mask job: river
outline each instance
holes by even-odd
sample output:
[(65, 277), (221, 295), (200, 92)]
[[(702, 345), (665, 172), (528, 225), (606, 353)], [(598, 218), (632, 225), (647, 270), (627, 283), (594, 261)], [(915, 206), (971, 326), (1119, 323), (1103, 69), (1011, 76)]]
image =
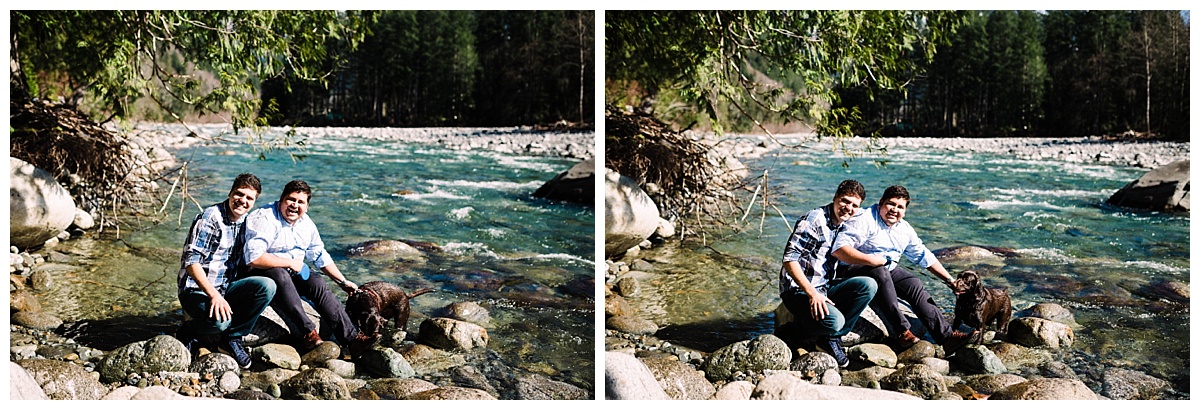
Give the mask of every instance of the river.
[[(1186, 399), (1190, 389), (1190, 312), (1187, 305), (1146, 297), (1162, 282), (1190, 283), (1190, 221), (1187, 215), (1134, 212), (1109, 207), (1102, 203), (1119, 188), (1142, 175), (1146, 170), (1126, 166), (1047, 160), (1023, 160), (1007, 155), (902, 147), (852, 158), (833, 153), (827, 143), (808, 150), (778, 150), (745, 162), (753, 179), (768, 170), (770, 204), (764, 213), (760, 197), (738, 227), (740, 232), (710, 234), (706, 243), (693, 239), (644, 250), (640, 256), (655, 267), (640, 278), (646, 285), (638, 296), (629, 299), (642, 316), (662, 326), (657, 336), (674, 344), (709, 352), (729, 344), (773, 331), (773, 311), (779, 303), (777, 284), (780, 256), (795, 220), (809, 210), (829, 203), (837, 184), (844, 179), (857, 179), (868, 189), (864, 207), (876, 202), (886, 186), (905, 185), (913, 197), (906, 218), (931, 250), (960, 245), (980, 245), (1013, 248), (1019, 256), (979, 263), (945, 262), (952, 274), (971, 268), (981, 273), (987, 286), (1007, 287), (1016, 311), (1041, 302), (1059, 303), (1073, 312), (1076, 318), (1075, 343), (1062, 357), (1081, 377), (1094, 377), (1107, 367), (1131, 368), (1168, 381)], [(918, 272), (944, 312), (952, 316), (953, 295), (945, 286), (909, 263), (910, 271)], [(746, 204), (749, 191), (740, 200)]]
[[(412, 299), (409, 332), (415, 332), (420, 321), (452, 302), (474, 301), (490, 311), (489, 348), (509, 367), (537, 373), (590, 390), (594, 387), (595, 337), (594, 329), (595, 219), (593, 208), (532, 198), (536, 188), (577, 163), (577, 159), (449, 148), (444, 144), (425, 144), (378, 136), (379, 129), (370, 137), (301, 131), (294, 139), (305, 141), (296, 159), (284, 151), (257, 151), (239, 135), (195, 144), (172, 152), (181, 164), (187, 162), (187, 197), (180, 217), (181, 183), (161, 213), (145, 216), (140, 224), (123, 228), (118, 241), (111, 240), (113, 229), (100, 238), (82, 238), (65, 245), (83, 271), (63, 271), (51, 293), (42, 296), (47, 311), (73, 323), (70, 334), (85, 344), (108, 349), (157, 334), (172, 332), (182, 316), (175, 294), (180, 248), (198, 208), (223, 201), (236, 174), (250, 171), (262, 179), (263, 189), (256, 206), (275, 202), (286, 182), (303, 178), (314, 190), (308, 214), (320, 229), (323, 241), (344, 274), (358, 284), (377, 279), (397, 284), (409, 291), (429, 287), (437, 291)], [(377, 239), (413, 240), (434, 243), (442, 249), (421, 261), (348, 257), (347, 250), (354, 244)], [(472, 138), (492, 138), (504, 132), (482, 132)], [(447, 128), (445, 139), (460, 138), (461, 132)], [(423, 129), (435, 142), (443, 130)], [(268, 131), (267, 139), (284, 137), (283, 130)], [(333, 287), (334, 293), (344, 302), (346, 295)]]

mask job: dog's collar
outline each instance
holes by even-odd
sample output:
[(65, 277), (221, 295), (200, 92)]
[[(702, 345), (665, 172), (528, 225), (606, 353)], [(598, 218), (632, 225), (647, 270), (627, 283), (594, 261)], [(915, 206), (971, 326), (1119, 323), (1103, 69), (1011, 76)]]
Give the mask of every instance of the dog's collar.
[(378, 294), (372, 290), (359, 287), (358, 292), (362, 292), (368, 295), (372, 301), (372, 305), (377, 306), (381, 306), (382, 302), (382, 298)]

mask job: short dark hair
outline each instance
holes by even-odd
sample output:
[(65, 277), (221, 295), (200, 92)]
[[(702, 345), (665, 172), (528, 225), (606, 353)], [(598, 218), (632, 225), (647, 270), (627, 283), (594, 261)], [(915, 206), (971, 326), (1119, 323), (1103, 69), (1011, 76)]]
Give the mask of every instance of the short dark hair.
[(865, 199), (866, 191), (864, 187), (857, 180), (844, 180), (839, 185), (835, 193), (834, 198), (840, 197), (844, 195), (850, 195), (857, 196), (860, 200)]
[(293, 180), (286, 184), (280, 197), (280, 201), (283, 201), (290, 193), (299, 192), (306, 194), (308, 196), (308, 200), (311, 201), (312, 195), (312, 191), (308, 184), (302, 180)]
[(261, 182), (255, 175), (248, 173), (244, 173), (237, 176), (234, 180), (229, 193), (231, 195), (240, 188), (250, 188), (255, 190), (257, 194), (261, 194)]
[(897, 185), (886, 188), (879, 202), (881, 204), (890, 199), (895, 198), (900, 198), (905, 200), (906, 205), (911, 201), (909, 193), (904, 186)]

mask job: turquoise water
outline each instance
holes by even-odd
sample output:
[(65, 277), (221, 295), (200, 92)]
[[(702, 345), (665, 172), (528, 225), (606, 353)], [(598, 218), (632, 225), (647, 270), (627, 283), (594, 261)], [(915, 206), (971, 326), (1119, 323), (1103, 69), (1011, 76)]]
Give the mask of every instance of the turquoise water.
[[(886, 186), (905, 185), (913, 197), (906, 217), (931, 250), (965, 244), (1015, 248), (1020, 256), (986, 263), (944, 262), (952, 274), (969, 268), (981, 272), (988, 286), (1007, 286), (1017, 310), (1042, 302), (1059, 303), (1073, 312), (1080, 326), (1075, 328), (1076, 344), (1063, 358), (1079, 375), (1095, 375), (1098, 370), (1111, 366), (1135, 369), (1169, 381), (1185, 396), (1189, 390), (1190, 363), (1166, 358), (1189, 357), (1190, 312), (1187, 306), (1143, 296), (1163, 280), (1189, 284), (1189, 218), (1185, 215), (1128, 212), (1103, 205), (1104, 199), (1146, 171), (1127, 167), (1024, 160), (944, 151), (892, 150), (887, 156), (855, 158), (843, 167), (844, 158), (825, 149), (808, 152), (782, 151), (746, 163), (755, 177), (769, 169), (770, 201), (787, 219), (768, 206), (764, 217), (760, 198), (735, 234), (709, 235), (707, 247), (695, 241), (679, 246), (667, 245), (641, 254), (656, 265), (647, 278), (657, 286), (630, 300), (648, 318), (665, 327), (658, 334), (671, 342), (708, 351), (773, 330), (773, 309), (778, 305), (777, 274), (782, 250), (797, 217), (829, 202), (840, 180), (857, 178), (868, 190), (865, 206), (877, 201)], [(921, 272), (928, 288), (945, 312), (952, 315), (953, 295), (927, 272), (909, 265), (910, 270)], [(887, 161), (885, 166), (877, 166), (875, 159)], [(740, 202), (749, 203), (747, 191)]]
[[(466, 152), (410, 143), (312, 136), (299, 162), (279, 151), (265, 153), (265, 160), (256, 152), (238, 143), (199, 144), (175, 153), (180, 162), (187, 161), (188, 194), (203, 207), (223, 200), (235, 175), (251, 171), (264, 182), (257, 206), (276, 201), (284, 184), (293, 179), (304, 179), (314, 190), (308, 214), (316, 224), (328, 249), (343, 273), (356, 284), (378, 279), (395, 283), (410, 291), (431, 286), (438, 291), (413, 299), (409, 331), (415, 331), (420, 321), (452, 302), (474, 301), (491, 311), (490, 346), (507, 365), (592, 389), (594, 374), (594, 212), (593, 208), (536, 199), (531, 195), (540, 185), (574, 165), (578, 160), (501, 154), (482, 150)], [(152, 215), (163, 222), (121, 232), (122, 242), (86, 241), (96, 256), (82, 262), (88, 273), (66, 275), (47, 305), (69, 321), (87, 320), (95, 328), (133, 323), (130, 331), (167, 329), (181, 317), (175, 298), (174, 274), (178, 267), (179, 249), (198, 206), (186, 199), (181, 224), (178, 220), (180, 197), (178, 189), (162, 214)], [(442, 250), (417, 261), (349, 257), (346, 250), (355, 244), (377, 239), (414, 240), (437, 244)], [(345, 293), (335, 289), (335, 294), (344, 301)], [(87, 338), (89, 330), (82, 328), (80, 337)]]

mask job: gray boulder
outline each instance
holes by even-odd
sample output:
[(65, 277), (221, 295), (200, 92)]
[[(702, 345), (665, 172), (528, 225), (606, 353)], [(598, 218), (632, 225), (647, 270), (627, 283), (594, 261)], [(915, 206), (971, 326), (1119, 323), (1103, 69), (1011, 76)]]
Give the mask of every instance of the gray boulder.
[(1102, 394), (1107, 398), (1122, 400), (1152, 400), (1160, 398), (1161, 394), (1170, 388), (1170, 384), (1163, 380), (1138, 371), (1118, 368), (1113, 368), (1106, 371), (1102, 378)]
[(117, 382), (125, 380), (128, 374), (145, 372), (154, 374), (163, 371), (186, 371), (191, 363), (191, 356), (187, 347), (181, 342), (173, 337), (165, 335), (160, 335), (145, 341), (132, 343), (113, 350), (102, 359), (98, 367), (102, 382), (106, 383)]
[(516, 399), (521, 400), (583, 400), (590, 399), (592, 394), (588, 391), (568, 383), (553, 380), (538, 374), (531, 374), (518, 378), (516, 385)]
[(999, 374), (1008, 372), (1006, 367), (999, 357), (993, 352), (986, 347), (978, 345), (965, 347), (953, 356), (953, 362), (966, 372), (973, 374)]
[(606, 260), (622, 254), (627, 250), (646, 240), (657, 230), (660, 216), (657, 206), (633, 179), (606, 168), (605, 189), (605, 254)]
[(475, 389), (452, 386), (448, 386), (419, 392), (409, 396), (408, 400), (497, 400), (496, 398), (481, 390)]
[(578, 163), (571, 168), (555, 177), (544, 184), (533, 193), (534, 197), (543, 198), (551, 200), (570, 202), (590, 206), (594, 205), (595, 197), (595, 158), (588, 158)]
[(108, 393), (108, 389), (102, 384), (94, 379), (83, 367), (73, 363), (50, 359), (30, 359), (15, 362), (17, 366), (24, 369), (40, 387), (45, 396), (53, 400), (99, 400)]
[(283, 398), (288, 399), (321, 400), (347, 400), (351, 398), (350, 391), (343, 379), (328, 369), (320, 368), (315, 368), (303, 371), (280, 384)]
[(228, 355), (220, 353), (210, 353), (197, 357), (189, 366), (187, 371), (199, 374), (207, 374), (220, 375), (227, 371), (231, 371), (240, 373), (241, 369), (234, 358)]
[(751, 399), (766, 400), (912, 400), (917, 398), (904, 394), (895, 392), (855, 387), (819, 385), (807, 382), (797, 375), (790, 372), (775, 372), (758, 383), (751, 395)]
[(369, 381), (369, 389), (377, 394), (381, 399), (390, 400), (394, 400), (403, 399), (420, 392), (437, 389), (439, 387), (435, 384), (421, 379), (411, 378), (388, 378)]
[(1055, 303), (1038, 303), (1019, 312), (1016, 316), (1021, 317), (1031, 317), (1044, 319), (1065, 324), (1073, 327), (1078, 325), (1071, 311), (1060, 305)]
[(1018, 344), (1028, 347), (1045, 347), (1056, 349), (1070, 347), (1074, 341), (1074, 333), (1070, 326), (1060, 323), (1038, 318), (1026, 317), (1010, 321), (1008, 339)]
[(29, 372), (16, 363), (10, 361), (10, 400), (48, 400), (49, 398), (45, 393), (40, 385)]
[(851, 347), (845, 351), (847, 355), (851, 360), (860, 361), (879, 366), (896, 368), (898, 361), (898, 355), (889, 347), (882, 344), (867, 343)]
[(713, 386), (704, 376), (703, 372), (699, 371), (675, 358), (656, 357), (642, 359), (643, 363), (647, 366), (667, 395), (676, 400), (706, 400), (713, 396), (716, 390)]
[(462, 366), (466, 364), (466, 360), (462, 355), (448, 351), (436, 349), (426, 345), (420, 344), (412, 344), (399, 348), (398, 350), (412, 367), (416, 374), (421, 375), (435, 373)]
[(384, 378), (405, 378), (415, 376), (415, 371), (411, 365), (404, 356), (392, 349), (376, 345), (362, 353), (356, 360), (356, 365), (363, 371)]
[(895, 369), (878, 366), (872, 366), (860, 370), (844, 372), (842, 383), (844, 385), (861, 387), (875, 389), (881, 389), (881, 380), (885, 377), (895, 372)]
[(791, 352), (784, 341), (773, 335), (760, 335), (752, 340), (738, 342), (721, 348), (713, 352), (705, 361), (702, 368), (709, 380), (714, 382), (728, 380), (736, 373), (740, 372), (749, 373), (757, 373), (767, 369), (776, 370), (787, 370), (791, 361)]
[(880, 384), (883, 389), (900, 392), (927, 399), (937, 399), (949, 391), (946, 385), (945, 378), (930, 367), (922, 364), (912, 364), (899, 369), (880, 380)]
[(927, 340), (921, 340), (912, 346), (896, 355), (898, 362), (905, 363), (921, 363), (924, 359), (938, 356), (937, 355), (937, 347)]
[(823, 352), (812, 352), (801, 355), (791, 362), (789, 366), (790, 371), (798, 372), (806, 381), (815, 382), (823, 377), (826, 371), (839, 369), (836, 359), (832, 356)]
[[(293, 346), (282, 344), (272, 343), (267, 344), (251, 349), (251, 354), (254, 360), (259, 362), (268, 364), (274, 367), (293, 370), (299, 370), (302, 362), (302, 358)], [(321, 344), (330, 344), (328, 341)]]
[(1097, 400), (1098, 396), (1082, 382), (1074, 379), (1042, 378), (1027, 381), (1009, 386), (993, 394), (988, 400)]
[[(282, 318), (276, 313), (274, 309), (268, 306), (256, 321), (255, 326), (251, 334), (244, 336), (243, 339), (247, 346), (257, 346), (279, 341), (286, 339), (290, 336), (290, 331)], [(322, 321), (320, 316), (310, 304), (306, 303), (301, 303), (302, 307), (312, 323), (316, 326), (319, 334), (328, 341), (327, 336), (328, 331), (322, 327)]]
[(1112, 195), (1106, 202), (1111, 205), (1127, 208), (1154, 211), (1179, 212), (1188, 212), (1190, 208), (1190, 160), (1180, 160), (1151, 170), (1136, 180), (1131, 182)]
[[(319, 365), (328, 361), (340, 358), (342, 354), (341, 349), (336, 343), (328, 342), (324, 342), (319, 344), (314, 348), (300, 357), (300, 363), (306, 365), (317, 367), (321, 367)], [(291, 352), (297, 352), (293, 347)], [(278, 367), (291, 368), (285, 366)]]
[(250, 372), (242, 376), (242, 390), (249, 389), (255, 389), (269, 392), (273, 390), (278, 390), (280, 384), (298, 374), (298, 371), (278, 368), (272, 368), (261, 372)]
[(486, 326), (490, 324), (491, 317), (489, 311), (476, 303), (467, 301), (469, 302), (454, 302), (444, 308), (441, 316), (461, 321), (473, 323), (482, 326)]
[(50, 173), (22, 160), (10, 157), (10, 232), (9, 237), (12, 245), (21, 249), (25, 249), (39, 246), (68, 228), (75, 219), (76, 206), (68, 191), (61, 186)]
[(670, 399), (647, 366), (631, 354), (610, 351), (605, 353), (604, 361), (605, 371), (605, 400), (666, 400)]
[(1027, 381), (1026, 378), (1013, 374), (1000, 374), (975, 375), (964, 377), (963, 382), (974, 390), (980, 393), (989, 395), (1013, 385)]
[(1048, 352), (1040, 349), (1032, 349), (1017, 344), (1004, 342), (988, 346), (993, 352), (1010, 371), (1014, 371), (1020, 369), (1038, 369), (1053, 360), (1053, 356)]
[(468, 351), (478, 347), (486, 347), (490, 338), (485, 328), (475, 324), (447, 318), (429, 318), (422, 322), (419, 329), (420, 340), (429, 345), (440, 349)]
[(719, 389), (717, 391), (712, 398), (714, 400), (749, 400), (754, 390), (755, 386), (754, 384), (747, 381), (735, 381), (726, 384)]

